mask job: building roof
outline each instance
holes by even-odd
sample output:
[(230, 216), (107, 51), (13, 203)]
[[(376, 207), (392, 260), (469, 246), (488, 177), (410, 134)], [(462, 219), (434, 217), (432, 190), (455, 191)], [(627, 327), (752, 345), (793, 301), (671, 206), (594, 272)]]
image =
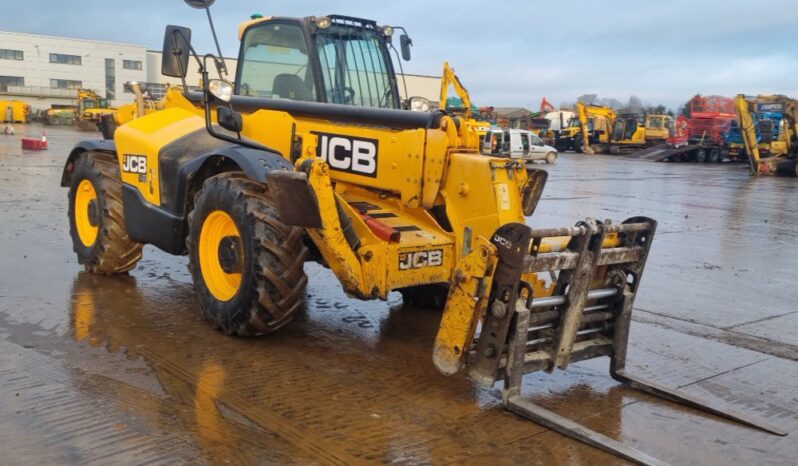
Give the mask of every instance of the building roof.
[(499, 118), (525, 118), (531, 115), (532, 112), (524, 108), (520, 107), (494, 107), (494, 111)]
[(143, 48), (147, 48), (143, 45), (136, 44), (101, 40), (88, 39), (59, 36), (52, 36), (41, 34), (26, 33), (22, 32), (0, 30), (0, 34), (9, 34), (33, 37), (74, 41), (92, 43), (98, 43), (110, 45), (125, 46)]

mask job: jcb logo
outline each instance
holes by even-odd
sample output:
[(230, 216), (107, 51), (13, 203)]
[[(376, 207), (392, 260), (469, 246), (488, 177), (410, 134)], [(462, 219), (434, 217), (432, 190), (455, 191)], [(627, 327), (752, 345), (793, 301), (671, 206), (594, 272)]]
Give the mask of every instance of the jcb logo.
[(511, 241), (499, 235), (494, 235), (493, 239), (494, 243), (496, 243), (502, 246), (507, 249), (512, 249), (513, 245)]
[(147, 171), (147, 160), (146, 156), (135, 155), (131, 155), (125, 154), (123, 160), (122, 170), (125, 172), (143, 175), (146, 175)]
[(317, 156), (328, 163), (332, 169), (349, 173), (373, 177), (377, 176), (378, 145), (379, 141), (375, 139), (359, 138), (329, 133), (311, 132), (318, 136)]
[(407, 270), (420, 268), (441, 266), (443, 263), (443, 249), (437, 249), (436, 250), (409, 252), (400, 254), (399, 259), (399, 270)]

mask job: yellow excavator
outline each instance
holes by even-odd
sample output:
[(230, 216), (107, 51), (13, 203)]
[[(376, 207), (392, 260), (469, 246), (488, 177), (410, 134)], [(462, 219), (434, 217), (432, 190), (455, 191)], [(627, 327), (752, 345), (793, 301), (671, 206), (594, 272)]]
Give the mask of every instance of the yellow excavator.
[(673, 119), (670, 115), (652, 114), (646, 116), (643, 125), (639, 116), (634, 114), (620, 115), (614, 121), (610, 140), (606, 148), (606, 152), (615, 155), (632, 152), (645, 148), (664, 143), (668, 137), (673, 126)]
[[(749, 161), (751, 174), (755, 176), (763, 175), (798, 176), (798, 101), (782, 95), (762, 95), (754, 97), (747, 97), (740, 93), (736, 98), (734, 104), (740, 131)], [(782, 129), (778, 140), (771, 143), (769, 157), (761, 157), (759, 144), (754, 116), (758, 106), (764, 106), (770, 111), (776, 110), (783, 113)]]
[(93, 91), (86, 89), (77, 89), (77, 98), (78, 102), (75, 117), (78, 128), (85, 130), (98, 130), (103, 116), (108, 115), (113, 115), (115, 109), (108, 106), (108, 101), (104, 98), (102, 98)]
[(453, 86), (464, 107), (462, 111), (454, 112), (461, 116), (467, 125), (471, 126), (475, 130), (481, 141), (491, 127), (491, 123), (486, 121), (478, 121), (474, 118), (473, 111), (473, 105), (469, 94), (448, 62), (444, 62), (441, 83), (440, 98), (439, 102), (441, 109), (445, 109), (448, 94), (450, 86)]
[[(638, 463), (659, 464), (652, 457), (538, 406), (520, 394), (524, 373), (564, 369), (578, 361), (608, 356), (611, 377), (632, 387), (779, 434), (784, 432), (760, 420), (630, 375), (625, 366), (633, 305), (656, 230), (656, 220), (638, 216), (619, 223), (588, 218), (569, 228), (531, 228), (527, 223), (542, 194), (548, 172), (512, 160), (481, 155), (475, 127), (446, 112), (412, 111), (413, 102), (401, 103), (390, 51), (398, 27), (344, 15), (294, 17), (257, 16), (239, 25), (240, 58), (234, 84), (226, 80), (227, 69), (217, 41), (218, 56), (195, 52), (188, 27), (166, 26), (161, 73), (182, 80), (182, 86), (168, 91), (163, 108), (120, 125), (111, 139), (82, 141), (67, 156), (61, 182), (68, 190), (69, 232), (78, 261), (90, 273), (119, 274), (135, 268), (147, 243), (174, 255), (187, 255), (199, 310), (212, 326), (229, 335), (252, 336), (273, 332), (286, 325), (303, 305), (306, 285), (305, 260), (326, 265), (352, 298), (386, 300), (391, 291), (400, 291), (408, 301), (443, 308), (430, 361), (444, 376), (466, 371), (473, 380), (488, 387), (504, 381), (503, 400), (508, 409), (564, 434)], [(186, 80), (189, 59), (196, 61), (202, 76), (202, 92), (189, 92)], [(402, 59), (409, 61), (411, 40), (405, 31), (399, 38)], [(191, 6), (204, 9), (212, 27), (211, 0), (185, 0)], [(209, 79), (214, 68), (219, 79)]]
[(586, 104), (582, 102), (577, 102), (577, 114), (565, 129), (561, 131), (557, 145), (566, 148), (571, 148), (576, 152), (582, 152), (590, 154), (596, 153), (591, 144), (609, 144), (614, 123), (618, 115), (613, 108)]
[(638, 114), (619, 114), (613, 109), (609, 107), (590, 105), (579, 102), (577, 106), (577, 117), (579, 121), (577, 147), (581, 144), (581, 151), (590, 154), (607, 152), (614, 155), (651, 146), (665, 142), (673, 125), (673, 119), (670, 115), (656, 114), (647, 115), (643, 124)]

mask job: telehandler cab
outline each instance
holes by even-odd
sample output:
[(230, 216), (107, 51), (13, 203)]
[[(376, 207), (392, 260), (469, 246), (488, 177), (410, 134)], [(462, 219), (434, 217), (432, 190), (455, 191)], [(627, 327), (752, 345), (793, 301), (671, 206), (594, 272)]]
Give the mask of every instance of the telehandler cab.
[[(402, 104), (390, 54), (397, 27), (381, 26), (370, 20), (333, 15), (307, 18), (255, 17), (239, 26), (241, 46), (234, 84), (208, 77), (211, 63), (223, 79), (227, 71), (221, 54), (198, 56), (190, 45), (190, 29), (167, 26), (161, 72), (184, 79), (184, 86), (169, 90), (160, 109), (117, 127), (112, 140), (81, 141), (68, 156), (61, 184), (69, 189), (70, 232), (79, 261), (89, 272), (115, 274), (134, 268), (146, 243), (173, 254), (186, 254), (201, 310), (213, 326), (228, 334), (253, 335), (271, 332), (288, 323), (303, 301), (307, 280), (302, 264), (309, 259), (327, 264), (348, 293), (362, 299), (386, 299), (389, 291), (400, 290), (408, 297), (439, 297), (444, 310), (434, 346), (433, 363), (445, 375), (468, 369), (470, 376), (487, 387), (504, 378), (504, 401), (509, 408), (558, 431), (634, 461), (656, 463), (654, 459), (520, 398), (521, 376), (529, 371), (564, 369), (572, 362), (610, 355), (612, 377), (644, 390), (776, 432), (753, 419), (728, 413), (668, 389), (630, 378), (623, 371), (632, 309), (656, 227), (655, 220), (638, 216), (617, 224), (587, 219), (570, 228), (532, 229), (524, 222), (534, 211), (548, 174), (507, 159), (481, 156), (474, 127), (451, 115), (402, 109), (424, 107), (415, 97)], [(185, 79), (189, 59), (197, 60), (202, 76), (202, 92), (188, 92)], [(402, 57), (409, 60), (411, 41), (405, 31), (399, 39)], [(207, 9), (213, 0), (186, 0), (192, 6)]]

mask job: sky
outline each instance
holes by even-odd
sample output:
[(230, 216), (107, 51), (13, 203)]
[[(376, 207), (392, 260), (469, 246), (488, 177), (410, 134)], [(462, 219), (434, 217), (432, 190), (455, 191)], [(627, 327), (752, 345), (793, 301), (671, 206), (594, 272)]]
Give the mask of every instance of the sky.
[[(309, 1), (217, 0), (211, 9), (225, 56), (238, 55), (237, 26), (253, 13), (276, 16), (320, 16), (333, 13), (375, 19), (379, 24), (402, 25), (414, 40), (412, 61), (403, 64), (406, 73), (440, 75), (443, 61), (449, 61), (478, 106), (515, 106), (537, 109), (543, 96), (554, 104), (571, 103), (584, 93), (626, 101), (631, 94), (650, 104), (662, 104), (675, 110), (696, 93), (722, 95), (780, 93), (798, 97), (798, 48), (795, 43), (798, 8), (794, 0), (720, 0), (655, 2), (620, 0), (519, 1), (505, 0), (491, 2), (410, 0), (396, 1), (339, 0), (335, 2)], [(192, 28), (194, 45), (201, 53), (214, 50), (205, 12), (188, 7), (182, 0), (3, 0), (0, 30), (130, 43), (161, 49), (165, 24), (178, 24)]]

